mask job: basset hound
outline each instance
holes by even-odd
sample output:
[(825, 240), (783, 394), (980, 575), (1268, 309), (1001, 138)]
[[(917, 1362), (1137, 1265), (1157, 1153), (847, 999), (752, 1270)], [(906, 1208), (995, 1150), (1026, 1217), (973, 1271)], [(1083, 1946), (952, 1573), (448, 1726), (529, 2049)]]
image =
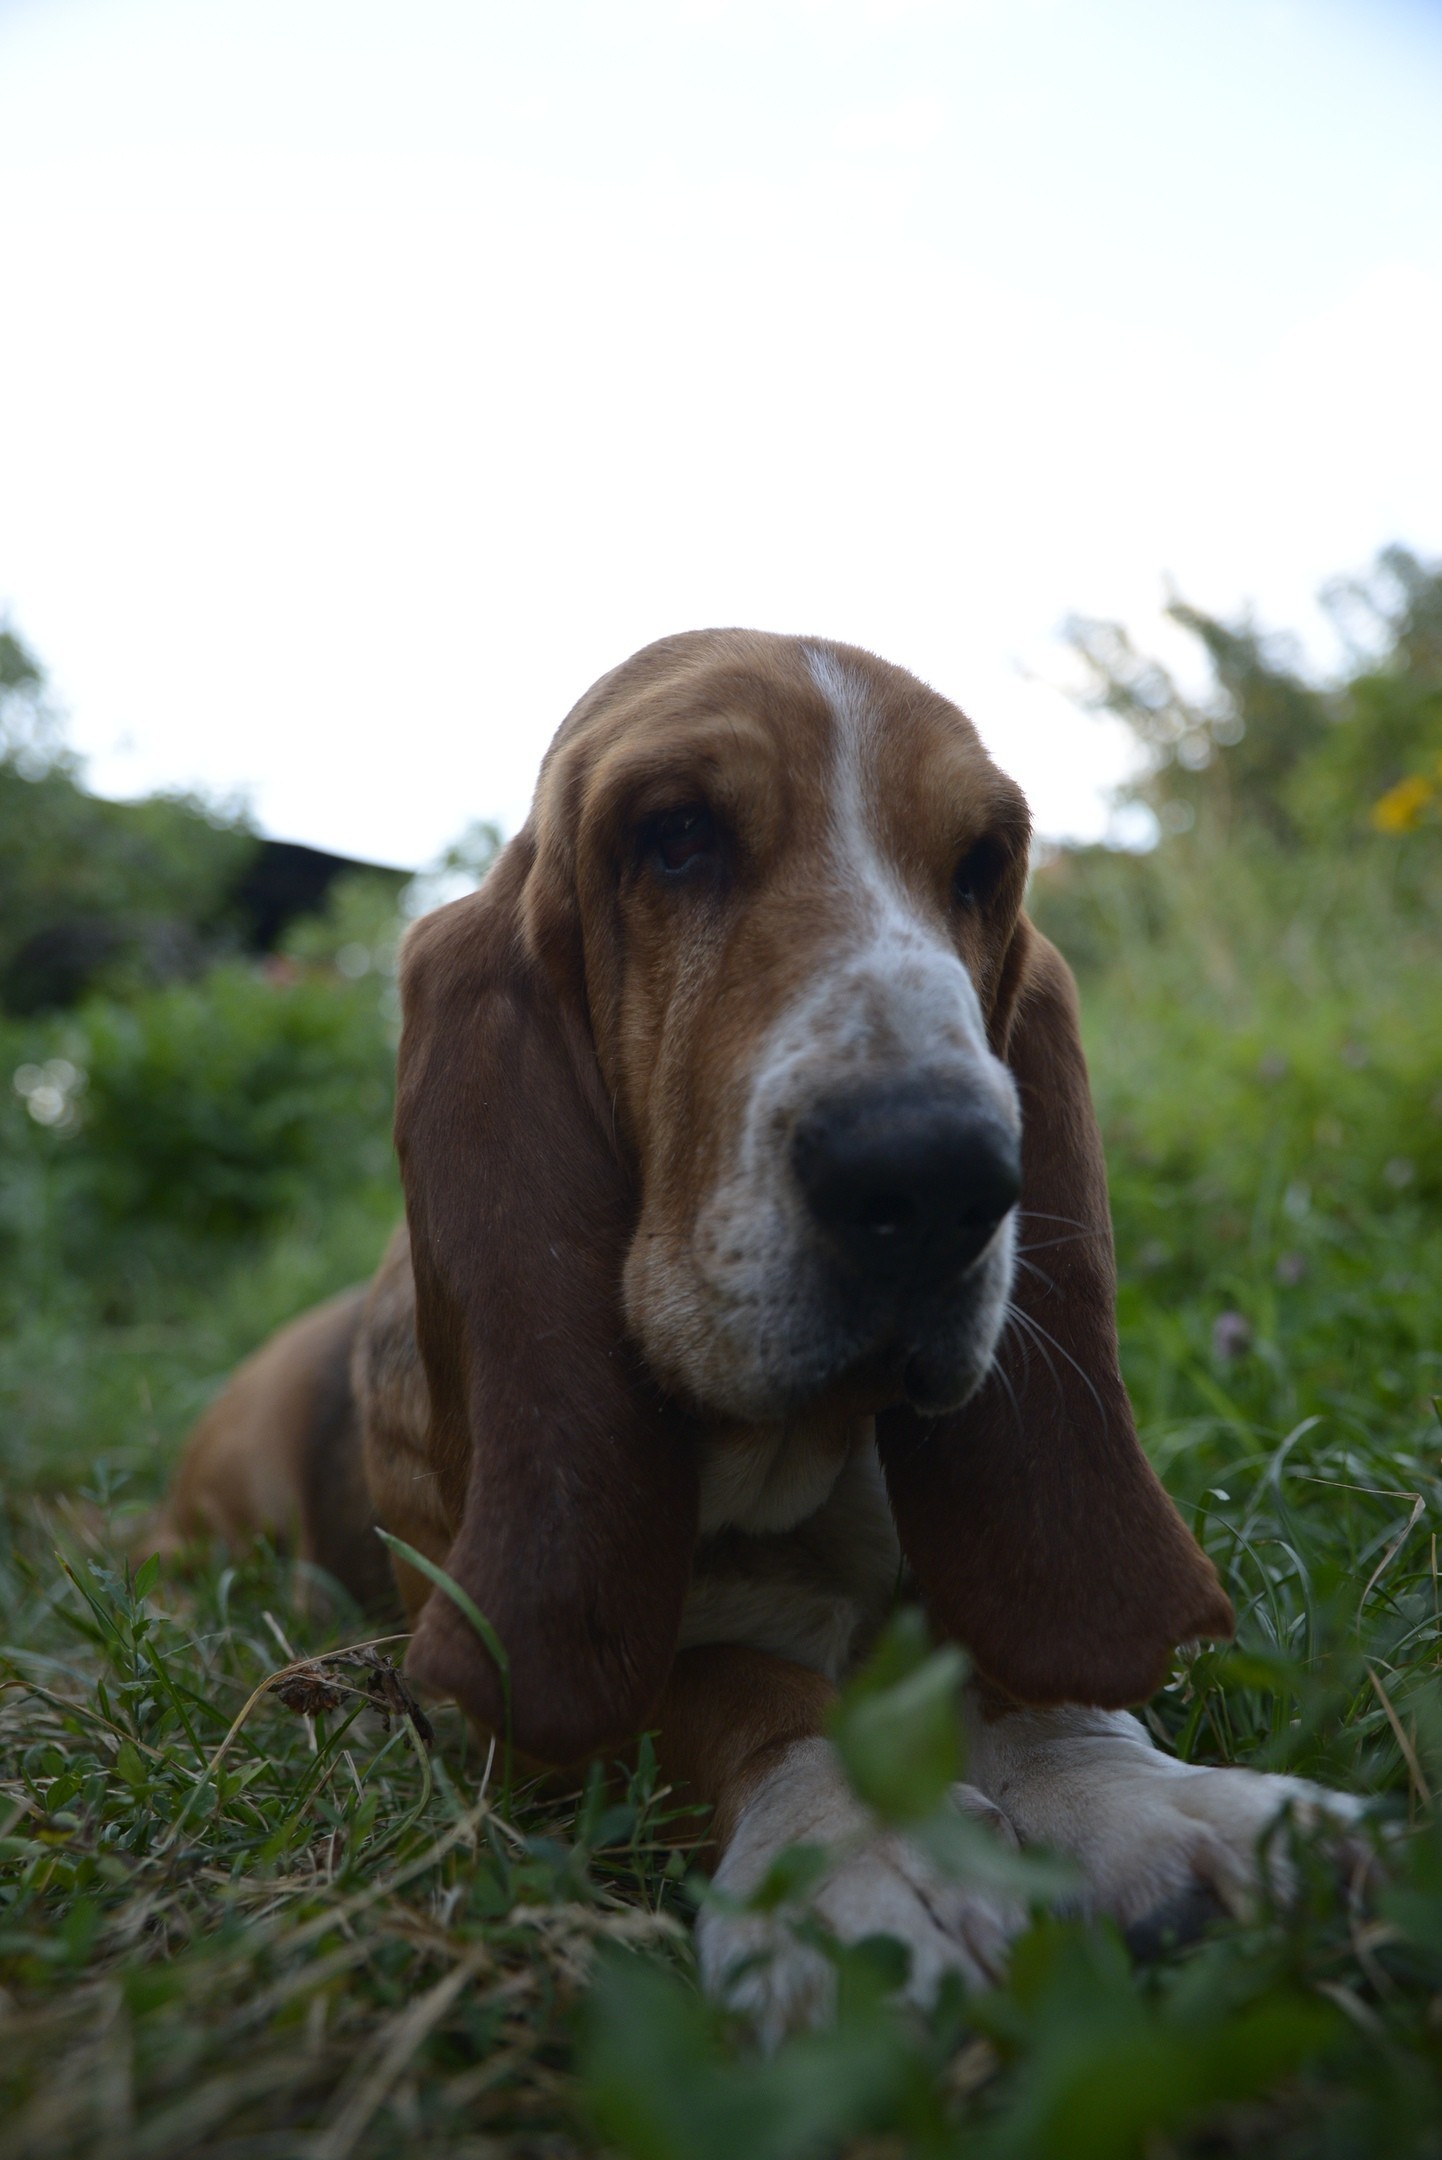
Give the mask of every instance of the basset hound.
[[(811, 1907), (844, 1938), (889, 1932), (910, 1949), (910, 1993), (924, 1999), (948, 1970), (984, 1985), (1024, 1916), (988, 1889), (944, 1879), (855, 1800), (824, 1732), (829, 1704), (908, 1578), (936, 1633), (970, 1652), (968, 1779), (956, 1801), (1006, 1839), (1048, 1845), (1075, 1861), (1088, 1907), (1142, 1933), (1247, 1895), (1264, 1835), (1286, 1805), (1347, 1820), (1352, 1804), (1286, 1778), (1175, 1762), (1126, 1711), (1161, 1684), (1178, 1643), (1232, 1632), (1229, 1600), (1140, 1450), (1118, 1366), (1109, 1203), (1068, 968), (1023, 913), (1029, 812), (959, 709), (911, 675), (851, 646), (729, 629), (663, 639), (604, 676), (568, 715), (543, 764), (531, 817), (477, 891), (416, 923), (404, 943), (396, 1132), (409, 1219), (372, 1284), (297, 1321), (239, 1371), (192, 1437), (169, 1512), (173, 1532), (298, 1529), (302, 1549), (372, 1601), (386, 1589), (377, 1522), (441, 1565), (487, 1617), (508, 1653), (514, 1742), (537, 1763), (570, 1766), (652, 1729), (667, 1780), (711, 1808), (721, 1899), (698, 1922), (702, 1972), (772, 2035), (825, 2009), (829, 1966), (776, 1920), (736, 1909), (782, 1847), (801, 1840), (835, 1848)], [(456, 1603), (399, 1563), (412, 1677), (494, 1733), (504, 1720), (500, 1671)]]

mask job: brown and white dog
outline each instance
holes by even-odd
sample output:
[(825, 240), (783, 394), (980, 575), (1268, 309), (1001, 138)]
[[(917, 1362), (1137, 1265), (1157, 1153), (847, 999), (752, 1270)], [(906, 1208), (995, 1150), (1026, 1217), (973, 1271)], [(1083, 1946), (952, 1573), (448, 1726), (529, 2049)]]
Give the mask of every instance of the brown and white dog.
[[(405, 941), (397, 1132), (409, 1220), (372, 1285), (299, 1320), (240, 1370), (192, 1437), (171, 1507), (173, 1530), (298, 1531), (302, 1549), (370, 1600), (385, 1590), (376, 1522), (442, 1564), (490, 1620), (509, 1654), (515, 1743), (536, 1761), (567, 1766), (654, 1727), (666, 1777), (712, 1807), (720, 1885), (743, 1894), (790, 1841), (827, 1842), (838, 1854), (812, 1905), (844, 1937), (887, 1931), (908, 1945), (916, 1997), (953, 1969), (976, 1985), (996, 1974), (1020, 1916), (985, 1890), (940, 1880), (904, 1842), (870, 1825), (822, 1733), (832, 1691), (871, 1641), (907, 1568), (935, 1629), (972, 1653), (967, 1807), (1008, 1836), (1073, 1856), (1089, 1908), (1137, 1929), (1246, 1894), (1263, 1834), (1287, 1802), (1347, 1815), (1349, 1804), (1284, 1778), (1178, 1764), (1123, 1710), (1159, 1686), (1178, 1642), (1231, 1633), (1229, 1602), (1141, 1452), (1118, 1369), (1107, 1189), (1067, 967), (1022, 913), (1028, 809), (958, 709), (910, 675), (846, 645), (720, 630), (657, 642), (602, 679), (571, 712), (544, 762), (531, 817), (478, 891), (419, 922)], [(717, 1989), (751, 1950), (738, 1994), (772, 2035), (825, 2003), (825, 1962), (772, 1923), (717, 1906), (700, 1920), (702, 1970)], [(454, 1603), (400, 1565), (412, 1676), (494, 1731), (503, 1719), (499, 1671)]]

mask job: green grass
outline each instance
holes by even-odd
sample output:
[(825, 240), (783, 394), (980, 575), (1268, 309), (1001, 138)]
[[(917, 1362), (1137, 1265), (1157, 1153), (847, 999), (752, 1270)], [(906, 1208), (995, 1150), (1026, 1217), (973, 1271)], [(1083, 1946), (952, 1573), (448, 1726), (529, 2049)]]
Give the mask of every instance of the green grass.
[[(309, 1689), (286, 1705), (273, 1686), (318, 1625), (295, 1607), (289, 1572), (263, 1560), (203, 1577), (183, 1600), (150, 1598), (146, 1572), (131, 1582), (79, 1552), (66, 1524), (50, 1520), (51, 1541), (74, 1555), (41, 1570), (12, 1555), (11, 1585), (49, 1649), (16, 1656), (5, 1706), (7, 1894), (0, 1948), (10, 2000), (1, 2028), (8, 2154), (350, 2151), (486, 2151), (481, 2131), (559, 2130), (571, 2112), (564, 2074), (576, 1999), (596, 1936), (664, 1944), (676, 1933), (644, 1778), (617, 1804), (596, 1787), (558, 1802), (497, 1806), (497, 1769), (474, 1757), (459, 1719), (442, 1716), (433, 1753), (399, 1702), (393, 1641), (303, 1670)], [(342, 1632), (355, 1643), (368, 1632), (349, 1614)]]
[[(696, 1993), (686, 1925), (699, 1886), (686, 1849), (697, 1824), (673, 1815), (648, 1763), (568, 1793), (515, 1787), (443, 1711), (430, 1749), (374, 1657), (399, 1664), (401, 1643), (290, 1673), (298, 1662), (370, 1639), (363, 1619), (268, 1553), (163, 1581), (119, 1558), (192, 1416), (231, 1361), (277, 1321), (370, 1266), (395, 1200), (388, 1175), (315, 1172), (268, 1223), (218, 1242), (93, 1219), (85, 1252), (56, 1213), (78, 1188), (63, 1147), (13, 1156), (10, 1331), (0, 1355), (7, 1490), (0, 1589), (0, 2144), (9, 2160), (250, 2156), (626, 2154), (649, 2160), (826, 2154), (1146, 2157), (1442, 2154), (1442, 1706), (1437, 1548), (1442, 1440), (1442, 919), (1410, 889), (1399, 901), (1384, 853), (1305, 868), (1174, 845), (1154, 864), (1073, 863), (1038, 885), (1042, 918), (1082, 959), (1089, 1049), (1112, 1162), (1125, 1364), (1146, 1442), (1221, 1569), (1241, 1616), (1239, 1644), (1182, 1663), (1149, 1715), (1184, 1756), (1297, 1769), (1375, 1796), (1387, 1846), (1385, 1886), (1362, 1902), (1302, 1839), (1299, 1896), (1138, 1972), (1110, 1934), (1039, 1916), (997, 1994), (912, 2020), (886, 2007), (895, 1946), (839, 1953), (839, 2023), (761, 2060)], [(923, 1746), (898, 1712), (887, 1747)]]

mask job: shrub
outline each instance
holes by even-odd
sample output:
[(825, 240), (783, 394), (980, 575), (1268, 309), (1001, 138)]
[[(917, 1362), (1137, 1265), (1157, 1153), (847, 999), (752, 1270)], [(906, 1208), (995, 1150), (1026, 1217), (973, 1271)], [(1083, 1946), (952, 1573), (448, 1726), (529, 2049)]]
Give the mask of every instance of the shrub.
[(389, 1116), (393, 1047), (375, 982), (346, 982), (281, 964), (259, 969), (232, 963), (200, 981), (145, 993), (128, 1002), (93, 1000), (62, 1025), (4, 1030), (14, 1079), (0, 1143), (8, 1158), (10, 1237), (23, 1234), (25, 1207), (15, 1220), (18, 1195), (35, 1187), (46, 1186), (58, 1211), (58, 1257), (91, 1278), (113, 1266), (122, 1245), (158, 1229), (211, 1243), (273, 1227), (298, 1205), (349, 1192), (390, 1175)]

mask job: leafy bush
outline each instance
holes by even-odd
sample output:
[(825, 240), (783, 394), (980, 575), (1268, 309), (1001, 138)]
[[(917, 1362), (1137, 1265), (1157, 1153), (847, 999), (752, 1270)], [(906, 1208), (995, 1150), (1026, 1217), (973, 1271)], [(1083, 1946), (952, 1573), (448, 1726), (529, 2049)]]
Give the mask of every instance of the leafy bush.
[(401, 1205), (389, 1135), (393, 1052), (388, 979), (345, 979), (284, 964), (262, 970), (230, 965), (195, 983), (87, 1005), (63, 1021), (0, 1023), (0, 1404), (4, 1404), (3, 1463), (12, 1486), (85, 1484), (102, 1457), (110, 1483), (157, 1484), (180, 1436), (236, 1361), (294, 1313), (372, 1270)]
[(183, 797), (155, 796), (136, 803), (110, 803), (88, 794), (64, 763), (28, 770), (24, 761), (0, 757), (0, 992), (11, 1012), (37, 1011), (54, 1002), (57, 984), (69, 995), (95, 983), (122, 990), (181, 974), (195, 975), (227, 937), (231, 896), (260, 843), (243, 819)]
[(214, 969), (201, 984), (172, 985), (129, 1001), (93, 1000), (59, 1027), (40, 1034), (11, 1025), (2, 1037), (29, 1116), (12, 1104), (5, 1126), (6, 1151), (50, 1182), (63, 1264), (89, 1275), (114, 1266), (117, 1239), (140, 1240), (155, 1226), (209, 1241), (249, 1234), (277, 1223), (301, 1202), (346, 1192), (388, 1175), (392, 1046), (374, 986), (238, 965)]
[(1316, 682), (1299, 667), (1290, 641), (1265, 634), (1249, 617), (1228, 624), (1176, 598), (1166, 612), (1198, 645), (1212, 682), (1201, 696), (1186, 693), (1166, 665), (1139, 650), (1119, 623), (1077, 618), (1069, 625), (1070, 642), (1086, 673), (1085, 703), (1123, 718), (1146, 754), (1145, 770), (1128, 793), (1157, 811), (1163, 831), (1187, 830), (1197, 820), (1212, 833), (1250, 828), (1284, 847), (1338, 844), (1374, 828), (1395, 833), (1423, 823), (1442, 830), (1442, 566), (1425, 564), (1403, 547), (1382, 552), (1369, 578), (1338, 582), (1323, 596), (1347, 646), (1349, 660), (1333, 682)]
[(393, 1051), (372, 990), (233, 966), (212, 971), (202, 989), (176, 986), (124, 1007), (109, 1002), (88, 1009), (79, 1021), (89, 1079), (79, 1146), (84, 1152), (84, 1185), (109, 1226), (158, 1219), (209, 1236), (251, 1231), (274, 1222), (305, 1196), (348, 1190), (384, 1175), (389, 1162), (387, 1126)]

